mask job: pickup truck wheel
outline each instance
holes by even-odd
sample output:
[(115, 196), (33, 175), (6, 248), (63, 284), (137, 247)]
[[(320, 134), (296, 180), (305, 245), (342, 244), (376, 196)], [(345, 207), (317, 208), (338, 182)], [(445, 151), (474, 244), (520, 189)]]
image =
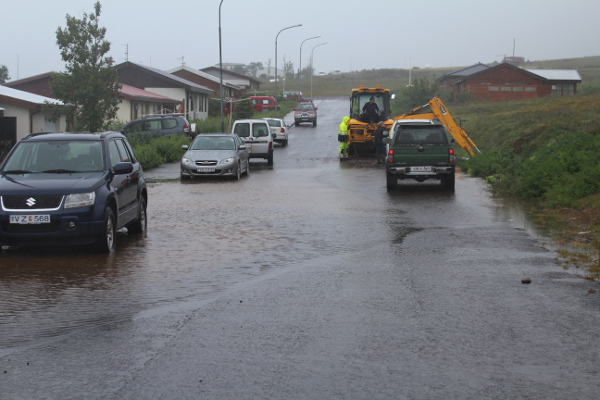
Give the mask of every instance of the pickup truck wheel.
[(454, 191), (455, 189), (455, 174), (454, 172), (449, 175), (441, 179), (441, 184), (443, 188), (450, 191)]
[(107, 253), (114, 252), (116, 247), (116, 229), (114, 213), (110, 207), (107, 207), (105, 211), (103, 226), (102, 232), (98, 236), (96, 240), (96, 248), (98, 252), (103, 253)]
[(317, 121), (315, 121), (317, 120), (313, 121), (313, 127), (316, 127), (317, 125)]
[(136, 221), (132, 222), (128, 227), (128, 232), (136, 234), (142, 234), (146, 232), (147, 228), (147, 223), (146, 204), (143, 196), (140, 200), (138, 217)]
[(388, 190), (394, 189), (398, 187), (397, 177), (386, 170), (386, 185)]
[(295, 127), (297, 127), (301, 124), (299, 122), (295, 122)]

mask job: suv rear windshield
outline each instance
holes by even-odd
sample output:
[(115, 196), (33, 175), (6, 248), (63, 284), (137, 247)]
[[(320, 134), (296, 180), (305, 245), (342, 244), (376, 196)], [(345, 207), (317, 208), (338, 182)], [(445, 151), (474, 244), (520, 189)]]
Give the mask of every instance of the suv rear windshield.
[(448, 141), (443, 126), (419, 125), (406, 126), (404, 125), (399, 125), (394, 135), (394, 145), (402, 146), (428, 145), (433, 146), (448, 146)]

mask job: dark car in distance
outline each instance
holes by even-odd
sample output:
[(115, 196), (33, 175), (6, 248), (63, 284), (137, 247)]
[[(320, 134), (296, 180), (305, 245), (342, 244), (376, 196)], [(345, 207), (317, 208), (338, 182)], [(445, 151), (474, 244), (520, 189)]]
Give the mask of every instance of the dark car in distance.
[(146, 209), (148, 195), (142, 169), (125, 137), (119, 132), (98, 133), (50, 133), (30, 134), (19, 141), (10, 152), (0, 167), (0, 245), (7, 246), (88, 244), (94, 244), (97, 250), (105, 253), (115, 251), (117, 230), (127, 227), (129, 233), (145, 233), (147, 224)]
[(194, 124), (190, 124), (185, 117), (178, 115), (163, 115), (159, 116), (155, 116), (134, 120), (125, 125), (121, 130), (124, 135), (129, 137), (134, 136), (151, 136), (153, 137), (168, 136), (179, 134), (185, 135), (191, 138), (195, 137), (195, 128)]
[(312, 123), (313, 127), (317, 125), (317, 108), (312, 101), (300, 101), (294, 111), (294, 123), (296, 127), (305, 122)]

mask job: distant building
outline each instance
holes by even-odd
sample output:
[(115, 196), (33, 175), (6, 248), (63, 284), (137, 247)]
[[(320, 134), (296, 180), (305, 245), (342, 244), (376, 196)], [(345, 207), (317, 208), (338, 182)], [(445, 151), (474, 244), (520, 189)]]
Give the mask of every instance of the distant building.
[(582, 82), (581, 78), (576, 70), (526, 70), (508, 63), (504, 63), (491, 67), (479, 64), (446, 74), (437, 80), (440, 87), (452, 90), (455, 98), (463, 94), (467, 94), (474, 100), (504, 101), (508, 100), (538, 98), (552, 95), (561, 96), (575, 95), (577, 91), (577, 84)]

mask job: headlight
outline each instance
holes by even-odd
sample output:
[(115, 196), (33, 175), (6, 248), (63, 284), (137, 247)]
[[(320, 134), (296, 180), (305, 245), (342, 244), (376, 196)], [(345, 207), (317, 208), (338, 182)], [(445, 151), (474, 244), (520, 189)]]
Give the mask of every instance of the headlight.
[(87, 193), (80, 193), (67, 195), (64, 208), (74, 208), (79, 207), (90, 206), (94, 204), (95, 198), (95, 192), (91, 192)]
[(234, 162), (234, 158), (227, 158), (220, 160), (218, 164), (230, 164)]
[(193, 160), (184, 157), (183, 159), (182, 157), (182, 164), (187, 165), (189, 165), (194, 164)]

